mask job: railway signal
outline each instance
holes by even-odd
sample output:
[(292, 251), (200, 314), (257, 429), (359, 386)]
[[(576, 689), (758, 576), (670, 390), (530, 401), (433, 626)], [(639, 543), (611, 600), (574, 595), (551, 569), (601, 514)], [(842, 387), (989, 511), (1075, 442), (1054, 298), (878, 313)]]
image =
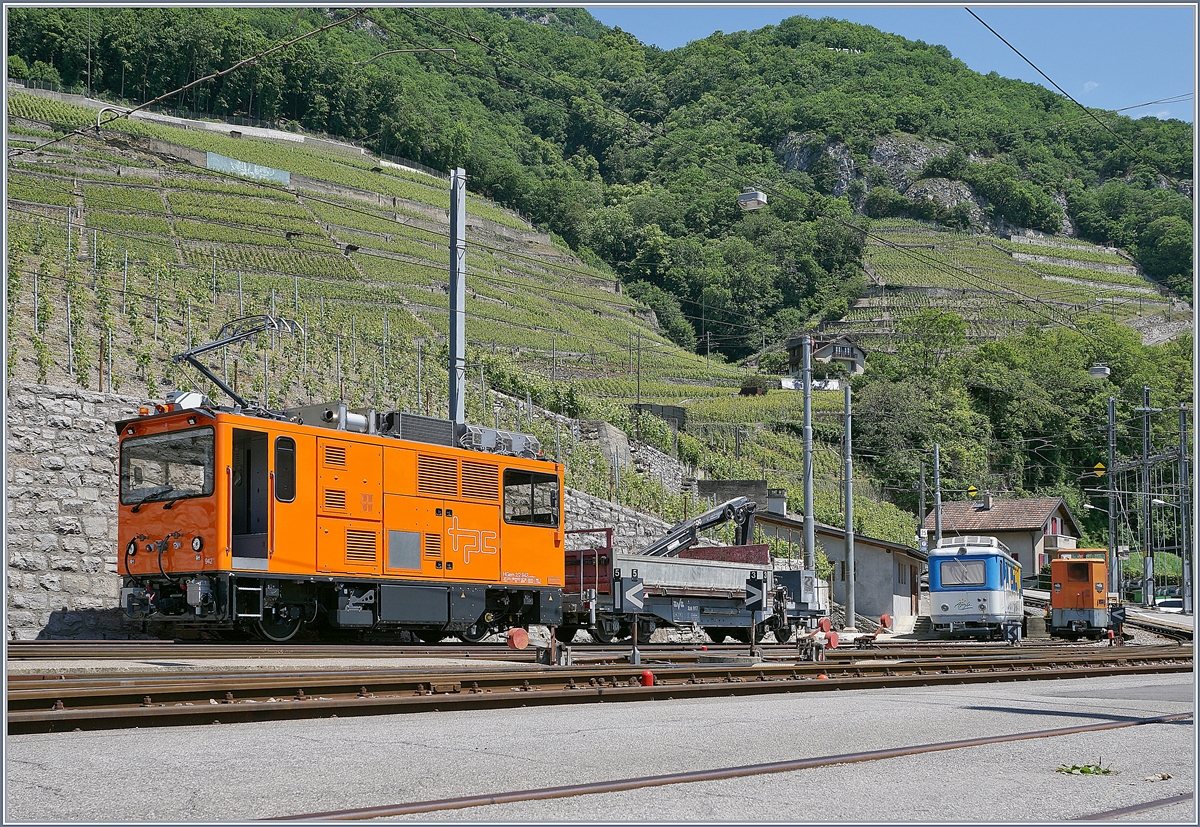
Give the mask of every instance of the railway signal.
[(631, 625), (632, 631), (632, 647), (630, 655), (630, 665), (640, 665), (640, 653), (637, 646), (639, 620), (638, 616), (644, 609), (643, 586), (643, 580), (637, 576), (639, 571), (633, 568), (631, 577), (621, 577), (619, 570), (614, 571), (615, 586), (614, 591), (614, 611), (619, 614), (630, 614), (634, 615)]
[(747, 593), (746, 606), (747, 610), (754, 612), (761, 612), (764, 608), (765, 587), (764, 583), (755, 576), (746, 581), (746, 589)]

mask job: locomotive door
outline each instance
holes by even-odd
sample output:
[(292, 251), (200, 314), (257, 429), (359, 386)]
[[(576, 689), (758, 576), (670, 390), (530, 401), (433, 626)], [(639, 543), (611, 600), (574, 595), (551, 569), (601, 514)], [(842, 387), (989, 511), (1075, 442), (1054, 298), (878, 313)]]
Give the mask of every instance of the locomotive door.
[(317, 550), (313, 531), (316, 493), (313, 483), (316, 440), (310, 436), (276, 435), (271, 440), (271, 462), (269, 478), (268, 541), (269, 571), (304, 573), (311, 572), (317, 563)]
[(237, 428), (232, 429), (231, 462), (227, 469), (229, 479), (231, 526), (232, 568), (264, 571), (268, 569), (268, 511), (269, 501), (268, 436), (266, 432)]
[(445, 526), (446, 540), (444, 551), (447, 578), (494, 582), (499, 580), (500, 563), (499, 544), (499, 512), (497, 506), (447, 501), (445, 505)]

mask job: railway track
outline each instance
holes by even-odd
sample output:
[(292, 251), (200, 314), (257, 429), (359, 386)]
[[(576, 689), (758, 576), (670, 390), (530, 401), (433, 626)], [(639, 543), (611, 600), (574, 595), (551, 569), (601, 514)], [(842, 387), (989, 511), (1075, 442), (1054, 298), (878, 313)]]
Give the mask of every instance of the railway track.
[(592, 664), (565, 668), (532, 668), (459, 671), (399, 669), (233, 673), (221, 672), (175, 674), (90, 676), (36, 676), (8, 681), (8, 734), (200, 724), (575, 703), (585, 703), (930, 685), (1179, 672), (1192, 670), (1191, 647), (1163, 646), (1044, 651), (1011, 649), (991, 656), (940, 654), (918, 658), (804, 662), (766, 661), (752, 665), (697, 663)]
[[(394, 658), (473, 657), (520, 662), (534, 662), (535, 654), (532, 648), (520, 651), (512, 650), (499, 643), (469, 645), (450, 642), (435, 644), (298, 644), (226, 643), (134, 640), (130, 641), (8, 641), (7, 662), (118, 660), (215, 660), (295, 658), (301, 660), (339, 658), (374, 660)], [(956, 654), (1006, 650), (1005, 644), (950, 641), (885, 640), (860, 648), (848, 644), (827, 651), (830, 658), (857, 657), (855, 653), (870, 652), (880, 656), (920, 656), (931, 652)], [(701, 654), (749, 655), (750, 647), (746, 644), (638, 644), (645, 657), (694, 659)], [(576, 661), (625, 658), (632, 644), (625, 642), (618, 644), (571, 644)], [(1021, 649), (1087, 649), (1089, 644), (1076, 644), (1055, 640), (1024, 640)], [(757, 644), (756, 649), (765, 657), (795, 657), (796, 644)]]

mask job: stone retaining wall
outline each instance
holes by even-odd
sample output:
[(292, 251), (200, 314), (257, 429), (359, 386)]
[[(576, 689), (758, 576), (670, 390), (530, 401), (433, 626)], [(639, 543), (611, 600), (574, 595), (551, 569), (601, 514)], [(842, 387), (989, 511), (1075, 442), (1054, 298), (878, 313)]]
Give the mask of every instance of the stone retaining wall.
[(129, 636), (118, 604), (116, 484), (117, 439), (112, 423), (137, 414), (137, 399), (80, 390), (9, 382), (6, 410), (7, 428), (7, 588), (6, 634), (10, 640), (49, 637), (105, 638)]
[(1137, 266), (1105, 263), (1024, 253), (1005, 251), (1010, 253), (1011, 257), (1015, 260), (1094, 270), (1132, 275), (1138, 275)]

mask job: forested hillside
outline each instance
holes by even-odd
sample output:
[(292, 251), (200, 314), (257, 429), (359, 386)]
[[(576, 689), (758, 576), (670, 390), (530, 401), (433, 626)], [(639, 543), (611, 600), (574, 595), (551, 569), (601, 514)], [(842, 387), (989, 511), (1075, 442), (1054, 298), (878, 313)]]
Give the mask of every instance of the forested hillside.
[[(867, 373), (854, 379), (857, 527), (903, 543), (912, 540), (918, 479), (939, 444), (947, 499), (967, 489), (1066, 495), (1092, 544), (1104, 543), (1104, 514), (1083, 510), (1083, 490), (1103, 483), (1089, 471), (1105, 453), (1106, 397), (1117, 397), (1119, 457), (1138, 452), (1142, 386), (1152, 387), (1154, 406), (1168, 409), (1191, 398), (1191, 339), (1139, 339), (1136, 325), (1191, 312), (1166, 286), (1191, 299), (1191, 125), (1097, 113), (1112, 133), (1045, 88), (972, 72), (943, 49), (839, 21), (796, 17), (752, 33), (718, 34), (670, 53), (647, 47), (577, 10), (380, 9), (189, 90), (173, 103), (188, 117), (234, 119), (332, 135), (439, 169), (462, 165), (469, 171), (468, 296), (472, 420), (529, 428), (568, 457), (571, 484), (674, 519), (685, 504), (652, 477), (617, 473), (602, 456), (584, 453), (550, 420), (530, 424), (523, 400), (574, 418), (607, 420), (711, 479), (765, 478), (800, 502), (800, 394), (737, 397), (741, 382), (765, 384), (788, 369), (785, 340), (802, 330), (850, 334), (868, 348)], [(288, 312), (305, 322), (305, 336), (245, 346), (221, 367), (226, 377), (268, 405), (340, 399), (437, 413), (445, 396), (446, 185), (443, 180), (363, 155), (124, 119), (39, 149), (34, 145), (96, 120), (96, 109), (9, 91), (8, 217), (9, 376), (154, 395), (184, 377), (168, 356), (214, 337), (223, 323), (246, 313)], [(110, 100), (148, 101), (351, 13), (344, 9), (92, 9), (90, 89)], [(88, 85), (88, 10), (11, 9), (9, 76), (81, 90)], [(817, 519), (840, 525), (840, 391), (816, 396)], [(204, 152), (289, 172), (303, 187), (250, 181), (204, 168)], [(687, 407), (687, 427), (676, 437), (660, 418), (631, 419), (627, 404), (638, 399)], [(767, 208), (743, 214), (735, 200), (746, 184), (768, 191)], [(1155, 419), (1155, 444), (1173, 444), (1173, 419)], [(539, 233), (492, 201), (518, 210), (554, 235)], [(1088, 365), (1108, 362), (1110, 380), (1089, 379)], [(199, 166), (179, 161), (185, 147), (199, 154)], [(181, 149), (151, 150), (150, 138)]]
[[(754, 32), (722, 33), (666, 53), (599, 24), (582, 10), (379, 9), (222, 78), (195, 87), (174, 103), (186, 110), (214, 116), (242, 115), (336, 134), (438, 168), (466, 166), (473, 190), (521, 211), (555, 232), (586, 259), (606, 263), (657, 311), (669, 336), (682, 345), (743, 356), (816, 320), (840, 318), (865, 289), (861, 259), (868, 216), (905, 215), (979, 231), (1029, 227), (1054, 234), (1068, 227), (1079, 237), (1128, 249), (1150, 276), (1191, 296), (1191, 125), (1101, 113), (1103, 128), (1069, 101), (1036, 85), (973, 72), (941, 46), (911, 41), (864, 26), (797, 16)], [(93, 9), (15, 9), (10, 19), (10, 73), (85, 84), (90, 30), (92, 89), (143, 102), (348, 12), (274, 9)], [(735, 195), (747, 183), (770, 187), (769, 209), (743, 216)], [(912, 184), (935, 179), (957, 196), (930, 197)], [(911, 151), (899, 158), (882, 150), (890, 136), (908, 139)], [(455, 53), (397, 53), (371, 59), (390, 49), (455, 49)]]

